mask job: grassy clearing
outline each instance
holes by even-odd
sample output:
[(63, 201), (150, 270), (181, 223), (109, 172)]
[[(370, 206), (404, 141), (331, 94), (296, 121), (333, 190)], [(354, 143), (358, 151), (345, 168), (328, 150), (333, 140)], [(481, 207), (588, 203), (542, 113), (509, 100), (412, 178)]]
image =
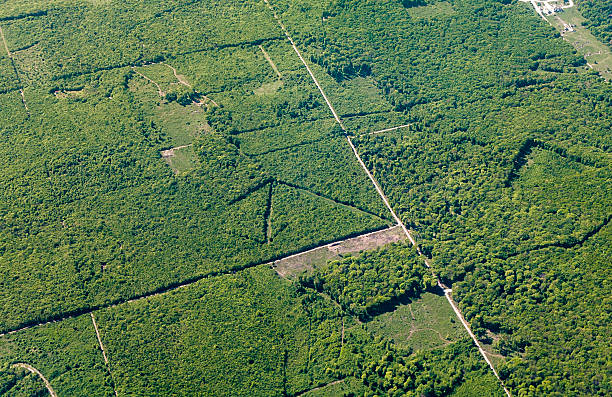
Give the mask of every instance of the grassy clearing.
[(412, 7), (408, 9), (408, 12), (412, 18), (419, 20), (422, 19), (433, 19), (439, 17), (446, 17), (451, 16), (456, 14), (456, 11), (450, 3), (446, 1), (440, 1), (426, 6)]
[[(210, 131), (204, 110), (199, 106), (194, 104), (183, 106), (175, 102), (168, 102), (159, 97), (156, 86), (139, 76), (135, 75), (130, 81), (130, 90), (146, 111), (152, 122), (160, 129), (165, 138), (167, 147), (176, 147), (191, 144), (195, 138), (206, 132)], [(150, 71), (145, 68), (145, 72)], [(169, 70), (166, 66), (165, 69)]]
[(274, 268), (282, 277), (289, 278), (294, 278), (303, 273), (309, 273), (316, 267), (325, 265), (328, 261), (339, 259), (346, 256), (359, 253), (366, 250), (372, 250), (394, 242), (401, 241), (407, 238), (400, 227), (397, 226), (392, 228), (352, 238), (339, 242), (320, 247), (304, 253), (279, 260), (274, 262)]
[[(548, 16), (547, 20), (560, 31), (565, 39), (582, 55), (583, 55), (592, 69), (598, 72), (607, 80), (612, 79), (612, 53), (609, 47), (602, 43), (586, 28), (582, 24), (585, 20), (576, 7), (572, 7), (556, 15)], [(564, 32), (564, 22), (568, 24), (575, 25), (574, 31), (568, 32)]]
[(377, 335), (383, 336), (392, 340), (401, 348), (411, 349), (415, 351), (432, 349), (444, 346), (466, 336), (466, 332), (457, 319), (452, 309), (444, 296), (428, 292), (410, 304), (398, 306), (395, 311), (379, 315), (367, 323), (367, 329)]
[(183, 173), (193, 169), (197, 167), (199, 163), (198, 159), (193, 146), (174, 148), (170, 155), (161, 155), (164, 159), (177, 174)]
[(256, 96), (257, 95), (261, 96), (270, 95), (274, 94), (282, 85), (284, 83), (280, 80), (276, 81), (262, 84), (261, 86), (253, 90)]

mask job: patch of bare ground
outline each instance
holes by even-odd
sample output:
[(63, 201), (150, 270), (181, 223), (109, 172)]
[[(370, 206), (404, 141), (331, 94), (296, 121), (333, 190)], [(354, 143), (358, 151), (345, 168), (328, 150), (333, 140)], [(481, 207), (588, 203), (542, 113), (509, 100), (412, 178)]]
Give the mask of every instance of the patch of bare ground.
[(391, 243), (405, 240), (407, 238), (400, 226), (395, 226), (390, 228), (375, 232), (369, 233), (359, 236), (312, 249), (308, 251), (290, 256), (276, 261), (272, 264), (272, 268), (283, 278), (293, 278), (302, 273), (311, 271), (318, 265), (322, 265), (330, 260), (342, 258), (344, 256), (367, 250), (372, 250)]
[(327, 384), (320, 386), (314, 388), (295, 395), (295, 397), (298, 397), (306, 395), (308, 393), (310, 393), (318, 391), (329, 386), (332, 386), (340, 383), (345, 381), (345, 378), (343, 379), (336, 380)]
[(175, 156), (175, 151), (189, 147), (194, 146), (191, 144), (187, 145), (185, 145), (176, 147), (166, 150), (161, 151), (160, 153), (163, 159), (169, 159)]

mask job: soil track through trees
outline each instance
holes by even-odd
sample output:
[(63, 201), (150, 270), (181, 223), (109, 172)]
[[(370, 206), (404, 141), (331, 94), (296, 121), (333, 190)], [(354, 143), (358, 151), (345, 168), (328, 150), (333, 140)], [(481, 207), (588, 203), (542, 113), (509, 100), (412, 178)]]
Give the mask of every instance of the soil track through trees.
[(1, 25), (0, 28), (0, 38), (1, 38), (8, 57), (10, 60), (16, 77), (19, 83), (19, 87), (18, 89), (20, 93), (22, 102), (26, 111), (29, 116), (29, 109), (25, 100), (25, 96), (17, 68), (14, 61), (13, 56), (9, 49)]
[(317, 79), (290, 36), (288, 31), (276, 13), (269, 0), (264, 0), (264, 2), (271, 11), (295, 52), (302, 62), (321, 94), (328, 106), (335, 119), (344, 132), (348, 142), (352, 149), (357, 160), (367, 174), (384, 203), (397, 223), (402, 229), (410, 241), (415, 247), (419, 255), (424, 257), (427, 267), (431, 269), (432, 273), (436, 278), (439, 287), (443, 289), (447, 300), (462, 323), (483, 357), (495, 375), (506, 394), (510, 397), (511, 395), (505, 386), (475, 335), (472, 332), (469, 325), (462, 315), (454, 301), (450, 295), (452, 291), (443, 284), (433, 270), (429, 262), (420, 249), (414, 238), (392, 208), (386, 196), (380, 186), (363, 161), (352, 141), (350, 136)]
[(155, 85), (157, 88), (159, 96), (162, 98), (166, 95), (165, 94), (158, 83), (148, 77), (135, 69), (135, 67), (130, 68), (138, 75)]
[(407, 124), (399, 126), (390, 128), (388, 128), (384, 129), (368, 133), (366, 134), (369, 135), (374, 135), (389, 132), (395, 131), (401, 129), (410, 127), (413, 124)]
[(277, 75), (279, 80), (283, 79), (282, 78), (282, 76), (279, 70), (267, 52), (262, 45), (260, 45), (258, 46), (263, 54), (264, 57), (268, 62), (274, 71)]
[(101, 351), (103, 356), (104, 361), (107, 367), (108, 372), (110, 376), (115, 396), (118, 397), (118, 394), (115, 385), (114, 377), (113, 376), (108, 358), (107, 357), (106, 351), (101, 338), (94, 314), (93, 312), (90, 313), (92, 322), (96, 335), (99, 345)]
[(50, 383), (43, 375), (39, 370), (28, 364), (24, 363), (16, 363), (11, 365), (12, 368), (22, 368), (38, 376), (44, 383), (49, 393), (52, 397), (57, 397), (57, 395)]

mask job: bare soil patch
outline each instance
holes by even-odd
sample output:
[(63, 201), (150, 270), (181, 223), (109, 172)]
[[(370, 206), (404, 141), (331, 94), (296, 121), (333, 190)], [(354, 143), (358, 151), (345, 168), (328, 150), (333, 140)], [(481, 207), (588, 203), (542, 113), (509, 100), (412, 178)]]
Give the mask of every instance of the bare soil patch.
[(317, 266), (324, 265), (328, 260), (339, 259), (345, 256), (368, 250), (372, 250), (391, 243), (405, 240), (407, 238), (400, 226), (395, 226), (390, 228), (375, 232), (369, 233), (363, 235), (333, 243), (275, 261), (272, 265), (273, 269), (283, 278), (292, 278), (302, 273), (312, 271)]

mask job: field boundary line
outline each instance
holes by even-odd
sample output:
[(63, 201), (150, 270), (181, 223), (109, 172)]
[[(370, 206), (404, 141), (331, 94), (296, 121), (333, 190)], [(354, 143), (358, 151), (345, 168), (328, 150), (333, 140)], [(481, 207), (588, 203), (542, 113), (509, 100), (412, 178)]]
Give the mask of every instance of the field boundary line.
[(50, 383), (40, 371), (34, 367), (28, 364), (24, 363), (16, 363), (11, 365), (12, 368), (22, 368), (38, 376), (44, 383), (49, 393), (52, 397), (57, 397), (57, 395)]
[(90, 313), (92, 322), (96, 335), (99, 345), (101, 351), (108, 371), (111, 378), (113, 388), (115, 396), (118, 396), (117, 390), (116, 390), (114, 378), (112, 373), (109, 360), (108, 360), (105, 348), (103, 344), (95, 318), (94, 313), (92, 312)]
[(274, 17), (287, 37), (296, 53), (306, 68), (311, 77), (327, 104), (334, 117), (344, 132), (348, 142), (352, 149), (356, 158), (374, 185), (376, 190), (391, 213), (394, 219), (395, 219), (417, 251), (418, 255), (424, 257), (425, 263), (437, 280), (438, 286), (444, 290), (447, 300), (466, 329), (483, 357), (495, 375), (506, 394), (511, 397), (510, 393), (506, 388), (490, 360), (489, 360), (476, 337), (472, 332), (468, 324), (450, 296), (451, 290), (447, 288), (442, 283), (431, 267), (427, 259), (420, 249), (414, 238), (392, 208), (386, 196), (378, 183), (364, 163), (341, 120), (333, 107), (314, 74), (308, 65), (290, 36), (288, 31), (281, 21), (268, 0), (264, 0), (264, 3), (272, 10)]
[(411, 123), (403, 125), (389, 128), (367, 133), (366, 135), (374, 135), (389, 132), (405, 128), (407, 128), (413, 125), (412, 123)]
[(297, 256), (324, 247), (328, 247), (354, 238), (366, 236), (386, 231), (398, 227), (397, 225), (391, 227), (370, 231), (365, 233), (346, 236), (337, 239), (312, 248), (308, 248), (280, 257), (273, 257), (262, 262), (250, 263), (237, 267), (230, 268), (219, 271), (211, 271), (207, 273), (190, 277), (180, 282), (171, 285), (159, 287), (153, 291), (134, 296), (130, 298), (125, 298), (106, 304), (85, 308), (78, 309), (71, 312), (67, 312), (63, 315), (40, 322), (22, 326), (16, 329), (8, 330), (0, 334), (0, 338), (38, 327), (48, 325), (70, 319), (93, 313), (98, 311), (116, 307), (166, 294), (197, 283), (202, 280), (215, 277), (233, 274), (242, 271), (261, 266), (268, 266), (272, 265), (277, 261)]
[(355, 210), (359, 212), (364, 213), (377, 218), (384, 221), (389, 221), (389, 219), (386, 219), (375, 213), (363, 208), (361, 208), (353, 204), (346, 203), (330, 197), (324, 195), (316, 192), (307, 188), (297, 185), (281, 180), (274, 180), (277, 184), (286, 186), (294, 189), (299, 190), (305, 193), (333, 203), (337, 205), (349, 208)]

